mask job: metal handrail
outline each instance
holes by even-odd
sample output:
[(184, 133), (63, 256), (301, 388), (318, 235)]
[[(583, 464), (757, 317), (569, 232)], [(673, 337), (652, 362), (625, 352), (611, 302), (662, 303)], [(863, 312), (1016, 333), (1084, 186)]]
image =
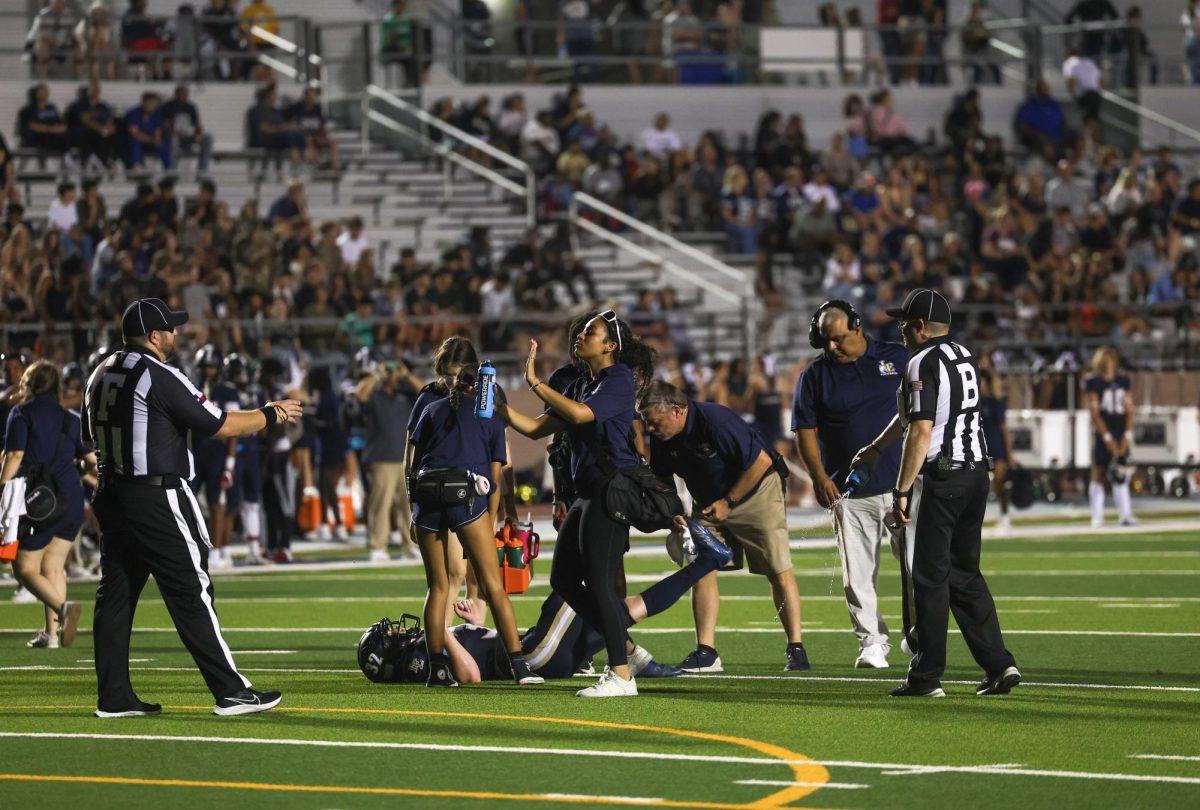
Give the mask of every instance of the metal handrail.
[(1141, 117), (1193, 141), (1200, 145), (1200, 131), (1169, 118), (1142, 105), (1128, 100), (1109, 90), (1101, 88), (1100, 93), (1102, 99), (1136, 114)]
[[(664, 244), (669, 248), (678, 251), (715, 271), (734, 282), (737, 288), (741, 288), (740, 301), (748, 292), (749, 282), (745, 274), (708, 254), (636, 219), (595, 197), (584, 192), (577, 192), (572, 195), (570, 206), (572, 220), (578, 219), (578, 208), (581, 203), (604, 215), (620, 222), (624, 225)], [(722, 287), (722, 292), (729, 292)]]
[[(536, 225), (537, 201), (537, 178), (530, 166), (480, 139), (435, 117), (419, 107), (373, 84), (365, 86), (361, 103), (363, 125), (362, 140), (362, 152), (369, 153), (369, 122), (389, 121), (397, 126), (389, 128), (415, 138), (426, 147), (444, 156), (452, 155), (455, 163), (514, 193), (525, 197), (529, 227)], [(520, 172), (526, 181), (522, 187), (490, 169), (460, 156), (451, 149), (435, 141), (427, 135), (371, 110), (371, 98), (377, 98), (412, 116), (425, 125), (434, 128), (508, 166)]]

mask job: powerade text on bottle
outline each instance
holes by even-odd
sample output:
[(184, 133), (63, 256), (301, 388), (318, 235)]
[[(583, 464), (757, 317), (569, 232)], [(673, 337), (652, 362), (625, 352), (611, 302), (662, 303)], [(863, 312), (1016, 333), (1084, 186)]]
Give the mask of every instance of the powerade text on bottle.
[(496, 375), (496, 370), (490, 360), (485, 360), (479, 365), (477, 383), (475, 413), (478, 417), (489, 419), (493, 418), (494, 406), (494, 386)]

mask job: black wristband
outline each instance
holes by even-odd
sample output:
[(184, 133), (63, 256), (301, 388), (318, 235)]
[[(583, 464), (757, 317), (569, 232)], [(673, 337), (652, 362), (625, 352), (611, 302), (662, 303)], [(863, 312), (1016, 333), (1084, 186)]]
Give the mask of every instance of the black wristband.
[(268, 428), (277, 424), (278, 418), (277, 412), (274, 405), (268, 405), (259, 409), (266, 419), (266, 427)]
[(893, 499), (896, 500), (900, 498), (911, 498), (912, 494), (912, 489), (911, 487), (907, 490), (903, 491), (894, 488), (892, 492)]

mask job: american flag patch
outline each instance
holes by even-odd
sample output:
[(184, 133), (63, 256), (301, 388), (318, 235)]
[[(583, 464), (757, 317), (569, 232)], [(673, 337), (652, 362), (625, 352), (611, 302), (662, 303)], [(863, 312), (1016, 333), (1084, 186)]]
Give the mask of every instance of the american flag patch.
[(910, 390), (914, 392), (918, 392), (923, 390), (923, 382), (920, 380), (915, 380), (910, 383)]

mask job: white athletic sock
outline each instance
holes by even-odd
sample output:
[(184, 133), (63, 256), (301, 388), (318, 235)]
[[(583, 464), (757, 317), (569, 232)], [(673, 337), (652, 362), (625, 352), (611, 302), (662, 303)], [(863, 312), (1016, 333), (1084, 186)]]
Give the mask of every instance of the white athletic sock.
[(242, 506), (242, 517), (245, 534), (249, 541), (255, 542), (261, 537), (261, 519), (260, 504), (252, 502), (244, 502)]
[(1102, 523), (1104, 518), (1105, 493), (1104, 484), (1090, 481), (1088, 489), (1092, 515), (1092, 519), (1094, 523)]
[(1118, 510), (1119, 518), (1122, 522), (1133, 519), (1130, 486), (1128, 482), (1126, 483), (1113, 485), (1113, 495), (1114, 501)]

